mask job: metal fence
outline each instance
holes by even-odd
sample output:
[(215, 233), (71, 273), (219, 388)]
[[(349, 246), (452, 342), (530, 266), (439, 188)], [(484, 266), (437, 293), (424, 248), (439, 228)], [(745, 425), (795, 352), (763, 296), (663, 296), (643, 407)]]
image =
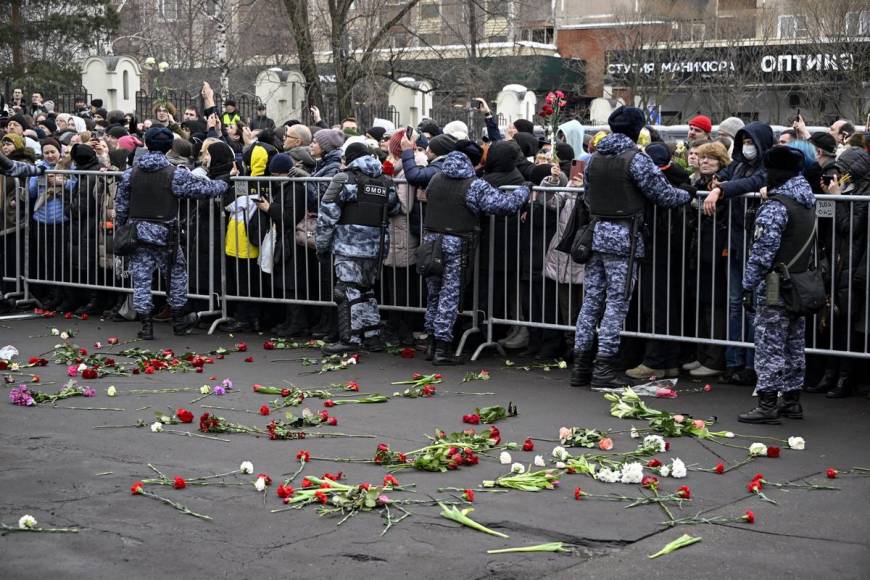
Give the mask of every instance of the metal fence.
[[(637, 281), (623, 335), (648, 339), (647, 344), (666, 349), (677, 342), (694, 343), (700, 357), (720, 361), (751, 357), (754, 322), (741, 308), (741, 281), (754, 230), (747, 220), (759, 203), (757, 194), (728, 200), (713, 216), (704, 215), (699, 202), (673, 209), (651, 208), (647, 217), (642, 256), (637, 262)], [(219, 316), (210, 332), (244, 302), (332, 306), (333, 271), (331, 265), (319, 263), (313, 248), (314, 219), (325, 178), (234, 177), (236, 195), (259, 195), (277, 206), (279, 219), (266, 219), (260, 232), (271, 233), (274, 248), (270, 262), (259, 255), (273, 244), (243, 249), (240, 235), (227, 236), (229, 218), (220, 201), (182, 201), (179, 216), (190, 281), (190, 297), (202, 301), (199, 313)], [(544, 333), (569, 339), (583, 298), (583, 268), (554, 248), (582, 189), (536, 188), (532, 202), (517, 215), (484, 218), (469, 270), (463, 313), (471, 322), (458, 346), (461, 352), (469, 335), (483, 330), (485, 338), (472, 357), (476, 359), (487, 347), (502, 350), (494, 336), (499, 326), (524, 326), (534, 331), (539, 341)], [(124, 293), (132, 292), (125, 261), (111, 255), (114, 190), (120, 172), (64, 172), (28, 179), (4, 178), (3, 279), (5, 297), (32, 302), (35, 284)], [(870, 295), (867, 284), (870, 196), (817, 196), (818, 233), (813, 260), (823, 275), (831, 299), (823, 311), (807, 319), (807, 352), (870, 359)], [(422, 236), (423, 195), (400, 180), (396, 185), (403, 211), (390, 220), (390, 250), (376, 286), (381, 310), (422, 314), (426, 308), (426, 283), (415, 273), (413, 252)], [(249, 226), (242, 225), (247, 236), (256, 235)], [(154, 294), (163, 294), (161, 279)], [(49, 205), (62, 205), (58, 214)]]
[[(151, 93), (141, 90), (135, 94), (136, 110), (136, 116), (140, 119), (152, 118), (154, 106), (159, 102), (164, 101), (170, 103), (176, 110), (175, 120), (181, 123), (184, 109), (188, 107), (194, 107), (201, 112), (203, 111), (203, 102), (199, 93), (191, 93), (187, 91), (180, 91), (170, 90), (165, 94)], [(260, 99), (252, 95), (243, 94), (238, 96), (230, 96), (236, 103), (236, 108), (240, 116), (246, 121), (254, 117), (256, 106), (260, 103)], [(217, 96), (216, 106), (219, 112), (223, 111), (221, 102)]]

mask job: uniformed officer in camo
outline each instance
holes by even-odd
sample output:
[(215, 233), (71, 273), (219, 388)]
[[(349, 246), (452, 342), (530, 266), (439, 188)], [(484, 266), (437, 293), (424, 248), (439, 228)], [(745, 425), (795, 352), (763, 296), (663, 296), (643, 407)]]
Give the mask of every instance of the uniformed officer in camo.
[(388, 232), (381, 223), (384, 208), (387, 216), (396, 215), (401, 209), (392, 181), (383, 174), (381, 162), (372, 156), (363, 143), (351, 143), (343, 153), (347, 170), (334, 176), (320, 204), (315, 239), (318, 256), (326, 260), (333, 253), (335, 279), (334, 296), (338, 309), (339, 341), (324, 347), (324, 353), (335, 354), (354, 351), (363, 346), (372, 351), (384, 350), (380, 337), (380, 319), (374, 288), (383, 260), (389, 248)]
[[(137, 159), (133, 167), (125, 171), (117, 187), (115, 198), (115, 228), (122, 227), (130, 219), (136, 220), (136, 229), (140, 245), (128, 259), (128, 267), (132, 277), (134, 309), (142, 321), (141, 339), (153, 339), (153, 326), (151, 317), (152, 303), (151, 291), (154, 272), (156, 268), (165, 276), (168, 272), (170, 231), (178, 228), (178, 220), (175, 216), (164, 222), (138, 220), (130, 216), (132, 191), (137, 187), (132, 181), (136, 168), (135, 179), (152, 179), (160, 172), (172, 172), (165, 154), (171, 147), (174, 137), (170, 130), (162, 127), (150, 129), (145, 136), (145, 143), (148, 150)], [(194, 177), (186, 168), (178, 167), (171, 175), (167, 174), (163, 190), (147, 188), (140, 193), (154, 199), (164, 196), (192, 199), (206, 199), (222, 195), (228, 189), (225, 182)], [(168, 302), (172, 311), (174, 334), (187, 334), (196, 322), (195, 317), (184, 315), (182, 311), (187, 302), (188, 278), (185, 256), (179, 244), (176, 250), (169, 278)]]
[[(615, 365), (620, 343), (620, 335), (629, 306), (629, 298), (636, 281), (638, 259), (644, 256), (643, 236), (639, 230), (635, 242), (635, 255), (629, 272), (629, 258), (631, 251), (631, 226), (624, 220), (601, 219), (594, 226), (592, 244), (592, 256), (585, 266), (583, 303), (576, 324), (574, 364), (571, 381), (572, 386), (613, 386), (623, 384)], [(606, 197), (612, 195), (616, 187), (626, 187), (639, 192), (647, 201), (666, 208), (672, 208), (690, 202), (690, 192), (673, 187), (655, 164), (646, 154), (639, 152), (631, 157), (632, 152), (637, 150), (637, 139), (645, 121), (642, 111), (633, 107), (620, 107), (608, 118), (613, 133), (602, 139), (597, 148), (596, 156), (591, 159), (585, 174), (586, 194), (588, 204), (595, 195)], [(617, 175), (604, 175), (597, 177), (592, 169), (599, 160), (612, 160), (622, 155), (628, 165)], [(597, 328), (598, 341), (597, 358), (593, 350)], [(595, 357), (594, 373), (591, 365)]]
[[(776, 264), (789, 262), (794, 255), (782, 256), (784, 236), (802, 225), (804, 229), (792, 235), (801, 249), (812, 234), (815, 212), (815, 199), (810, 185), (800, 173), (803, 167), (803, 157), (799, 151), (783, 146), (773, 147), (765, 156), (764, 163), (768, 170), (768, 201), (762, 204), (756, 215), (752, 247), (742, 281), (745, 306), (755, 309), (755, 369), (757, 376), (758, 407), (738, 417), (741, 422), (778, 424), (780, 416), (802, 418), (803, 412), (799, 399), (805, 376), (805, 317), (787, 311), (781, 298), (774, 304), (768, 303), (766, 278)], [(783, 399), (781, 405), (777, 400), (780, 393)], [(798, 250), (791, 249), (792, 254), (797, 254)]]
[[(451, 353), (453, 330), (459, 311), (460, 302), (463, 256), (469, 249), (469, 243), (479, 216), (483, 214), (505, 215), (517, 212), (528, 200), (530, 193), (528, 185), (509, 191), (503, 191), (476, 177), (474, 169), (468, 157), (463, 152), (453, 151), (444, 159), (441, 173), (431, 181), (427, 192), (428, 206), (425, 224), (424, 242), (440, 241), (443, 255), (443, 273), (439, 276), (431, 276), (426, 279), (428, 298), (424, 329), (433, 337), (427, 356), (436, 364), (451, 364), (455, 362)], [(467, 223), (473, 226), (468, 228), (455, 228), (461, 217), (461, 212), (469, 212)], [(444, 232), (468, 229), (462, 236)], [(442, 206), (446, 199), (451, 199), (455, 206)], [(447, 223), (436, 223), (435, 217)]]

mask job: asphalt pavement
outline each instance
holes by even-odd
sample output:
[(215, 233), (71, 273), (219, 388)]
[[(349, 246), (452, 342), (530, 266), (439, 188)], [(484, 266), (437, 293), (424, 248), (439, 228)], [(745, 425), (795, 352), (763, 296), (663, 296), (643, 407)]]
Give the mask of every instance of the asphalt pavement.
[[(612, 492), (640, 495), (640, 486), (601, 483), (583, 475), (562, 475), (558, 489), (538, 492), (477, 493), (471, 518), (511, 537), (495, 538), (443, 519), (425, 500), (452, 496), (441, 487), (473, 488), (506, 472), (495, 454), (482, 457), (479, 464), (443, 474), (402, 470), (395, 476), (413, 491), (392, 496), (422, 502), (406, 506), (411, 515), (381, 536), (385, 522), (378, 511), (360, 513), (337, 527), (340, 517), (318, 516), (315, 506), (272, 513), (283, 506), (274, 489), (281, 475), (297, 470), (296, 452), (306, 449), (315, 457), (372, 457), (380, 441), (401, 452), (421, 448), (435, 430), (458, 431), (465, 427), (460, 418), (480, 406), (516, 404), (520, 414), (496, 423), (505, 441), (535, 440), (534, 452), (513, 451), (513, 459), (528, 465), (538, 453), (549, 459), (560, 426), (616, 430), (614, 452), (629, 451), (637, 446), (625, 431), (644, 422), (612, 418), (602, 394), (568, 387), (569, 370), (522, 370), (492, 356), (465, 366), (439, 369), (444, 378), (433, 398), (392, 399), (386, 404), (344, 405), (329, 409), (339, 425), (316, 430), (370, 435), (374, 438), (323, 438), (281, 442), (244, 434), (219, 435), (226, 441), (151, 432), (150, 428), (94, 428), (153, 421), (154, 413), (185, 407), (197, 414), (212, 411), (231, 421), (263, 428), (271, 420), (256, 411), (275, 397), (253, 393), (252, 383), (309, 388), (356, 380), (365, 393), (393, 394), (392, 381), (408, 379), (414, 371), (434, 372), (418, 352), (413, 360), (390, 354), (362, 354), (359, 364), (340, 371), (314, 375), (298, 358), (317, 355), (311, 350), (263, 350), (264, 335), (173, 337), (167, 325), (158, 325), (156, 341), (125, 346), (203, 353), (245, 341), (249, 349), (206, 365), (203, 374), (162, 372), (78, 381), (97, 390), (96, 398), (74, 398), (29, 408), (0, 403), (0, 521), (14, 526), (23, 513), (34, 515), (42, 527), (80, 527), (78, 534), (13, 533), (0, 537), (0, 579), (133, 579), (169, 575), (180, 578), (520, 578), (733, 577), (867, 578), (870, 559), (870, 477), (825, 478), (826, 468), (870, 467), (870, 401), (862, 397), (836, 401), (805, 395), (805, 419), (776, 426), (745, 426), (735, 416), (751, 406), (750, 388), (714, 384), (706, 393), (703, 384), (680, 379), (677, 399), (644, 399), (652, 407), (718, 420), (715, 429), (782, 439), (799, 435), (807, 441), (803, 452), (784, 449), (779, 459), (762, 458), (722, 475), (690, 470), (686, 479), (664, 479), (663, 490), (690, 485), (693, 499), (674, 509), (676, 516), (737, 517), (752, 509), (755, 524), (664, 526), (665, 514), (655, 504), (626, 509), (624, 503), (574, 498), (575, 486), (596, 494)], [(99, 340), (103, 352), (124, 348), (107, 344), (107, 338), (133, 339), (137, 324), (35, 318), (0, 321), (0, 345), (15, 345), (23, 363), (60, 343), (51, 328), (74, 330), (72, 342), (91, 351)], [(255, 475), (235, 478), (241, 487), (146, 488), (214, 519), (204, 522), (149, 498), (130, 495), (132, 483), (155, 475), (148, 463), (168, 475), (188, 478), (235, 471), (244, 460), (276, 480), (263, 497), (252, 485)], [(670, 439), (670, 451), (657, 456), (663, 461), (678, 456), (691, 466), (711, 468), (718, 463), (734, 464), (746, 457), (746, 450), (685, 437)], [(386, 469), (375, 465), (314, 460), (301, 475), (342, 471), (350, 483), (382, 481)], [(835, 485), (838, 491), (765, 488), (774, 505), (746, 492), (746, 483), (759, 471), (769, 481)], [(229, 377), (236, 387), (226, 396), (211, 395), (193, 404), (198, 392), (133, 395), (128, 390), (217, 385)], [(573, 552), (489, 555), (486, 550), (560, 541), (572, 547)], [(36, 389), (55, 392), (68, 378), (65, 364), (26, 370), (41, 375)], [(653, 561), (646, 558), (685, 532), (703, 541)], [(461, 382), (466, 372), (486, 369), (492, 374), (489, 381)], [(310, 398), (293, 410), (298, 417), (303, 406), (320, 412), (324, 401)], [(124, 411), (80, 410), (69, 407), (115, 407)], [(107, 397), (108, 386), (115, 385), (119, 395)], [(752, 439), (737, 439), (731, 442), (748, 447)], [(171, 428), (195, 431), (196, 423)]]

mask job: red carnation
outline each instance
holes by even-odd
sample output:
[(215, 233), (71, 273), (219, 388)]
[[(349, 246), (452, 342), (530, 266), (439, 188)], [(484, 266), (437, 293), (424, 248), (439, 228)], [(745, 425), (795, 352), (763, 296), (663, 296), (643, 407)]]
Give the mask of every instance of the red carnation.
[(297, 453), (296, 458), (297, 460), (305, 462), (309, 462), (310, 460), (310, 452), (306, 450), (301, 450)]
[(322, 491), (317, 491), (314, 495), (317, 500), (322, 504), (326, 504), (328, 501), (328, 496)]
[(248, 363), (252, 363), (254, 362), (254, 358), (250, 356), (244, 359), (244, 362)]
[(82, 371), (81, 375), (83, 379), (87, 380), (96, 379), (98, 375), (97, 370), (89, 368)]
[(71, 320), (73, 316), (73, 313), (71, 312), (67, 312), (64, 314), (64, 318), (68, 320)]
[(106, 358), (104, 362), (105, 367), (111, 367), (115, 366), (116, 362), (114, 359), (110, 358)]
[(661, 466), (663, 464), (658, 459), (652, 458), (654, 459), (650, 459), (647, 463), (647, 467), (650, 468), (656, 468)]
[(264, 341), (263, 346), (264, 350), (273, 350), (277, 347), (273, 341), (266, 340), (268, 341)]
[(463, 421), (464, 423), (473, 424), (479, 424), (480, 422), (480, 416), (477, 414), (469, 414), (463, 416)]
[(397, 479), (391, 474), (384, 475), (383, 483), (384, 487), (388, 486), (394, 487), (398, 487), (399, 483)]
[(201, 367), (196, 367), (195, 370), (196, 373), (203, 373), (204, 371), (205, 370)]
[(774, 446), (768, 446), (767, 451), (767, 457), (774, 458), (779, 458), (780, 456), (780, 447)]
[(268, 474), (264, 473), (259, 473), (257, 476), (258, 480), (260, 478), (264, 479), (265, 484), (267, 485), (271, 485), (272, 483), (272, 479)]
[(533, 451), (534, 449), (534, 443), (532, 439), (531, 438), (527, 438), (524, 442), (522, 447), (523, 451)]
[(82, 319), (80, 320), (88, 320), (89, 316), (87, 313), (83, 313), (80, 318)]
[(364, 483), (360, 483), (358, 487), (362, 490), (367, 491), (370, 489), (371, 485), (371, 484), (367, 482), (362, 482)]
[(463, 499), (469, 503), (473, 503), (474, 501), (475, 494), (473, 490), (471, 489), (465, 489), (463, 492)]
[(423, 385), (422, 391), (422, 395), (425, 397), (429, 397), (433, 396), (436, 392), (436, 388), (432, 385)]
[(574, 499), (580, 501), (585, 494), (580, 487), (576, 487), (574, 491)]
[(136, 495), (142, 493), (144, 484), (140, 481), (137, 481), (132, 485), (130, 489), (132, 495)]
[(355, 381), (349, 381), (346, 386), (346, 389), (352, 391), (359, 391), (360, 385)]
[(8, 368), (8, 362), (5, 360), (0, 360), (0, 370), (7, 370)]
[(139, 368), (135, 368), (132, 370), (132, 374), (137, 375), (141, 372)]
[(194, 413), (188, 410), (183, 408), (176, 409), (176, 415), (178, 419), (181, 423), (191, 423), (194, 418)]
[(286, 397), (290, 396), (291, 392), (290, 389), (286, 388), (285, 388), (281, 390), (281, 395), (282, 397)]
[(82, 356), (87, 356), (88, 354), (88, 352), (86, 348), (81, 348), (80, 347), (79, 352)]
[(332, 487), (329, 483), (325, 482), (320, 484), (319, 489), (332, 489)]
[(35, 365), (38, 363), (39, 359), (38, 357), (30, 357), (28, 361), (28, 364), (31, 365)]
[(262, 405), (259, 409), (259, 413), (264, 416), (268, 416), (270, 413), (270, 408), (266, 405)]
[(295, 491), (293, 487), (289, 485), (281, 484), (276, 489), (277, 495), (282, 499), (287, 499), (293, 496)]
[(328, 417), (325, 422), (329, 426), (337, 426), (337, 418), (335, 417)]
[(410, 359), (414, 358), (415, 356), (415, 351), (414, 349), (410, 347), (406, 347), (401, 350), (400, 353), (401, 358)]
[(763, 484), (762, 480), (753, 480), (747, 484), (747, 491), (754, 493), (759, 493), (763, 488)]
[(180, 490), (186, 488), (186, 482), (182, 477), (178, 476), (174, 477), (174, 482), (173, 487), (178, 490)]
[(747, 510), (742, 518), (746, 522), (751, 524), (755, 522), (755, 519), (754, 514), (752, 510)]
[(539, 113), (540, 116), (545, 117), (549, 117), (555, 112), (553, 107), (548, 104), (545, 104), (541, 109)]
[(718, 463), (715, 467), (714, 469), (715, 473), (719, 474), (723, 474), (725, 471), (725, 467), (723, 463)]
[(684, 485), (678, 488), (676, 492), (676, 495), (684, 499), (691, 499), (691, 491), (689, 487)]
[(830, 479), (836, 479), (839, 473), (838, 470), (837, 470), (833, 468), (828, 468), (826, 471), (826, 477)]
[(247, 351), (247, 344), (243, 342), (239, 342), (236, 346), (238, 352), (243, 352)]
[(303, 488), (308, 488), (314, 486), (313, 482), (306, 477), (302, 479), (301, 486)]
[(753, 476), (752, 480), (754, 481), (756, 480), (760, 480), (764, 479), (764, 478), (763, 474), (759, 473), (757, 473)]
[(442, 375), (439, 373), (435, 373), (434, 375), (434, 379), (438, 380), (442, 379)]
[(327, 479), (333, 481), (338, 481), (344, 477), (344, 476), (343, 472), (338, 472), (334, 474), (332, 473), (326, 473), (323, 475), (323, 479)]
[(647, 475), (642, 478), (641, 484), (644, 488), (651, 489), (657, 489), (659, 482), (656, 477), (651, 475)]
[(412, 379), (414, 380), (418, 380), (422, 378), (423, 375), (422, 374), (418, 372), (414, 372), (412, 375)]
[(330, 408), (335, 406), (335, 402), (330, 399), (326, 399), (328, 400), (324, 401), (324, 407)]

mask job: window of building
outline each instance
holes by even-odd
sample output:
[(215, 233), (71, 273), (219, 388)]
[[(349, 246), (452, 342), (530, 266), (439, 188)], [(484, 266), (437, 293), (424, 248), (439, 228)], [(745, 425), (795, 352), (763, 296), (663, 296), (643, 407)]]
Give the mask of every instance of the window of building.
[(780, 38), (798, 38), (807, 36), (808, 29), (805, 17), (798, 15), (780, 15), (778, 19), (778, 32), (777, 36)]
[(870, 11), (848, 12), (845, 19), (845, 30), (847, 35), (852, 36), (870, 36)]
[(525, 29), (522, 32), (522, 40), (544, 44), (552, 44), (553, 40), (554, 40), (552, 27), (543, 28)]
[(157, 0), (158, 4), (158, 11), (161, 18), (168, 21), (175, 21), (178, 17), (178, 0)]
[(129, 100), (129, 71), (124, 70), (122, 74), (122, 95), (124, 100)]
[(497, 43), (506, 42), (508, 38), (504, 35), (496, 35), (494, 36), (490, 36), (486, 38), (486, 42), (491, 43)]
[(428, 3), (420, 5), (420, 18), (440, 18), (440, 6), (436, 3)]
[(680, 22), (678, 23), (674, 23), (674, 29), (676, 33), (677, 40), (684, 41), (701, 41), (705, 40), (706, 26), (704, 23), (692, 22)]

